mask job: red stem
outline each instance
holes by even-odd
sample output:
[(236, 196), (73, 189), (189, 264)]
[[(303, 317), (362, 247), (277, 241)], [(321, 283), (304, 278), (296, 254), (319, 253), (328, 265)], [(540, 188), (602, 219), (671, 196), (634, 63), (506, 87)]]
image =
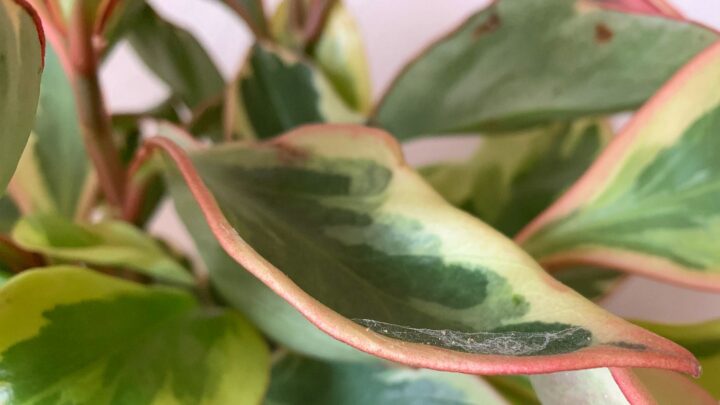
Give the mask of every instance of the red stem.
[(73, 74), (73, 87), (77, 104), (80, 124), (88, 153), (97, 171), (101, 189), (110, 205), (121, 209), (124, 197), (125, 175), (119, 153), (113, 140), (111, 121), (106, 109), (98, 76), (98, 64), (97, 55), (93, 46), (93, 34), (94, 26), (92, 16), (87, 14), (84, 0), (79, 0), (73, 10), (69, 32), (69, 51)]

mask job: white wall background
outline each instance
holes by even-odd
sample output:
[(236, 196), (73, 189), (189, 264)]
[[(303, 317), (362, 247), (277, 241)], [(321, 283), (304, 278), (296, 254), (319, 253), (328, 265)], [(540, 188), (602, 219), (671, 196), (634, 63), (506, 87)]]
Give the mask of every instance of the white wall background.
[[(490, 0), (344, 0), (356, 18), (365, 41), (373, 84), (373, 93), (377, 98), (404, 64), (431, 41), (454, 27), (472, 12), (487, 4)], [(191, 31), (207, 49), (226, 77), (233, 77), (251, 43), (251, 35), (242, 22), (216, 0), (151, 0), (156, 9), (169, 19)], [(720, 317), (720, 295), (688, 290), (633, 276), (603, 303), (610, 310), (622, 316), (658, 321), (677, 322), (693, 322)], [(108, 104), (113, 111), (137, 111), (151, 106), (167, 97), (167, 89), (150, 74), (127, 45), (121, 45), (112, 54), (102, 73), (102, 83), (106, 91)], [(426, 163), (431, 159), (461, 158), (468, 153), (467, 140), (453, 139), (428, 147), (428, 142), (418, 142), (406, 148), (411, 162)], [(720, 0), (669, 0), (688, 17), (720, 29)], [(154, 224), (154, 232), (184, 247), (193, 246), (167, 205)], [(279, 0), (266, 1), (269, 10), (273, 9)]]

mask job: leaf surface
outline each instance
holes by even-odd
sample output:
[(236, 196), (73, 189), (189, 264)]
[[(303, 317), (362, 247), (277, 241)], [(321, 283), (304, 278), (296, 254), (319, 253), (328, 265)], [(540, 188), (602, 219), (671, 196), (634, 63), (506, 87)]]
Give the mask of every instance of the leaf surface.
[(701, 323), (684, 325), (668, 325), (648, 322), (636, 321), (634, 323), (676, 342), (689, 350), (699, 359), (703, 369), (703, 373), (696, 383), (704, 388), (718, 400), (720, 400), (720, 358), (720, 319)]
[(530, 376), (532, 384), (542, 402), (548, 404), (607, 405), (682, 405), (690, 403), (700, 405), (716, 405), (717, 401), (687, 377), (671, 371), (654, 369), (638, 369), (598, 368), (592, 369)]
[(0, 198), (0, 234), (5, 234), (9, 233), (17, 220), (21, 216), (16, 205), (12, 199), (6, 195)]
[(552, 268), (581, 264), (590, 264), (632, 272), (701, 289), (720, 290), (720, 250), (716, 247), (720, 236), (720, 139), (720, 94), (713, 89), (720, 88), (720, 45), (714, 45), (680, 71), (633, 119), (580, 180), (561, 198), (519, 234), (517, 240), (542, 264)]
[(145, 4), (141, 11), (136, 11), (133, 27), (127, 32), (127, 37), (134, 49), (146, 64), (157, 76), (161, 80), (166, 83), (174, 94), (178, 97), (191, 109), (195, 108), (206, 102), (211, 102), (221, 97), (223, 93), (225, 84), (223, 77), (208, 54), (198, 41), (187, 31), (167, 21), (157, 14), (149, 5)]
[[(326, 76), (338, 94), (350, 108), (363, 113), (368, 113), (371, 107), (371, 85), (369, 69), (363, 40), (356, 22), (342, 1), (337, 1), (329, 12), (319, 37), (309, 51), (309, 55)], [(289, 47), (297, 44), (292, 44), (293, 32), (287, 32), (290, 26), (288, 22), (289, 0), (281, 3), (276, 10), (271, 22), (274, 38)], [(307, 7), (310, 2), (305, 1)]]
[[(199, 222), (195, 211), (183, 207), (197, 201), (214, 235), (227, 253), (320, 329), (343, 343), (374, 355), (413, 366), (472, 373), (536, 373), (560, 369), (606, 365), (652, 365), (695, 373), (694, 362), (683, 349), (610, 315), (552, 279), (509, 240), (472, 217), (451, 207), (403, 162), (397, 143), (386, 133), (357, 125), (306, 126), (266, 144), (229, 144), (188, 154), (167, 140), (152, 138), (146, 147), (163, 149), (181, 172), (168, 167), (176, 205), (189, 225)], [(190, 229), (202, 252), (209, 237), (204, 229)], [(212, 277), (242, 270), (209, 263)], [(216, 282), (221, 295), (240, 286)], [(288, 337), (275, 333), (282, 342)], [(242, 310), (253, 312), (252, 305)]]
[(363, 119), (350, 109), (335, 91), (330, 83), (317, 68), (286, 50), (275, 48), (258, 43), (253, 46), (233, 88), (235, 111), (233, 122), (234, 129), (243, 138), (251, 137), (263, 139), (275, 136), (303, 124), (325, 122), (359, 122)]
[(0, 144), (0, 194), (4, 193), (6, 187), (15, 170), (32, 128), (38, 102), (41, 77), (43, 65), (44, 43), (44, 35), (38, 18), (33, 9), (23, 0), (0, 0)]
[(137, 405), (152, 404), (204, 404), (257, 403), (261, 399), (268, 380), (269, 357), (265, 343), (244, 319), (231, 311), (200, 308), (191, 296), (171, 289), (149, 288), (74, 267), (52, 267), (25, 272), (3, 285), (0, 291), (0, 328), (3, 332), (0, 342), (0, 396), (8, 404), (51, 403), (124, 403)]
[(37, 215), (22, 218), (16, 225), (12, 232), (12, 238), (22, 248), (58, 259), (83, 262), (91, 264), (120, 267), (127, 267), (149, 276), (184, 284), (193, 284), (193, 277), (154, 240), (130, 224), (118, 221), (106, 221), (94, 224), (76, 224), (60, 216), (46, 215)]
[(398, 76), (380, 103), (373, 121), (403, 139), (435, 134), (506, 130), (588, 115), (633, 109), (642, 103), (683, 64), (718, 38), (717, 34), (705, 28), (683, 21), (655, 16), (622, 13), (605, 10), (592, 0), (499, 0), (471, 17), (456, 30), (432, 45)]
[(57, 55), (52, 48), (48, 46), (40, 93), (40, 98), (33, 132), (34, 136), (28, 144), (17, 173), (18, 179), (15, 186), (22, 190), (22, 194), (29, 197), (27, 209), (33, 212), (57, 213), (72, 219), (75, 215), (78, 203), (88, 180), (89, 170), (89, 163), (79, 126), (75, 100), (70, 82), (63, 70)]
[(443, 163), (421, 168), (420, 172), (431, 185), (451, 204), (479, 218), (508, 236), (513, 236), (546, 208), (584, 173), (613, 135), (608, 124), (603, 120), (590, 119), (569, 123), (558, 123), (505, 135), (501, 137), (483, 137), (476, 154), (466, 161)]
[(476, 376), (435, 371), (410, 369), (386, 364), (336, 363), (319, 361), (294, 355), (287, 355), (273, 365), (271, 383), (264, 405), (303, 405), (307, 404), (326, 405), (393, 404), (402, 405), (427, 404), (450, 405), (469, 405), (473, 404), (494, 405), (504, 405), (508, 404), (491, 386)]
[(223, 0), (223, 2), (235, 11), (246, 23), (256, 36), (266, 36), (268, 33), (267, 21), (264, 11), (262, 0)]

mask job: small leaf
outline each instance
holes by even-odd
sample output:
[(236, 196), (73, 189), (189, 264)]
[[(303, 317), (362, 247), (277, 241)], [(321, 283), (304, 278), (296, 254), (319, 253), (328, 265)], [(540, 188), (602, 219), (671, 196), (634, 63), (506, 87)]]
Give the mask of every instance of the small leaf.
[(679, 325), (668, 325), (639, 321), (633, 322), (657, 334), (672, 340), (686, 348), (690, 351), (699, 359), (703, 369), (703, 374), (696, 382), (704, 388), (718, 400), (720, 400), (720, 358), (720, 320), (714, 320), (697, 324)]
[(169, 86), (173, 94), (180, 98), (188, 107), (192, 109), (222, 96), (225, 85), (224, 79), (205, 50), (192, 35), (183, 29), (170, 23), (157, 14), (147, 3), (137, 14), (134, 18), (134, 24), (127, 34), (129, 42), (148, 67), (164, 82)]
[(312, 51), (312, 56), (320, 68), (334, 86), (338, 93), (351, 108), (364, 114), (370, 111), (372, 101), (370, 76), (369, 69), (361, 34), (354, 19), (342, 2), (338, 1), (330, 11), (324, 28)]
[(193, 284), (193, 277), (165, 251), (158, 243), (138, 229), (127, 223), (116, 221), (107, 221), (95, 224), (76, 224), (58, 216), (39, 215), (21, 218), (12, 232), (12, 238), (22, 248), (58, 259), (70, 261), (77, 261), (106, 266), (127, 267), (149, 276), (183, 284)]
[(714, 90), (720, 86), (720, 45), (715, 45), (687, 65), (640, 111), (579, 181), (559, 200), (527, 227), (516, 239), (545, 266), (552, 268), (588, 264), (632, 272), (697, 288), (720, 290), (720, 251), (717, 245), (720, 235), (720, 139), (720, 95)]
[[(338, 94), (349, 107), (364, 114), (368, 113), (371, 107), (371, 86), (369, 69), (361, 34), (353, 17), (342, 2), (337, 1), (329, 12), (320, 36), (310, 50), (309, 55), (326, 76)], [(288, 19), (289, 0), (285, 0), (277, 8), (272, 20), (274, 36), (285, 45), (292, 47), (293, 33), (286, 32), (289, 26)]]
[[(355, 348), (383, 358), (413, 366), (470, 373), (538, 373), (573, 367), (598, 367), (612, 364), (658, 366), (696, 373), (694, 362), (685, 350), (610, 315), (552, 279), (512, 242), (477, 220), (449, 206), (403, 162), (398, 145), (389, 134), (364, 127), (345, 125), (306, 126), (266, 144), (228, 144), (187, 154), (166, 139), (151, 138), (147, 147), (162, 148), (179, 168), (181, 176), (169, 165), (170, 185), (179, 212), (189, 225), (202, 224), (191, 229), (220, 294), (247, 313), (266, 311), (255, 302), (235, 301), (236, 295), (225, 293), (243, 287), (224, 282), (242, 269), (217, 264), (213, 248), (213, 235), (231, 257), (273, 290), (322, 331)], [(304, 331), (291, 330), (287, 324), (284, 329), (267, 330), (277, 340), (303, 346)], [(331, 357), (312, 341), (303, 350)], [(208, 224), (198, 215), (195, 197)]]
[(42, 28), (34, 11), (24, 0), (0, 0), (0, 144), (0, 194), (4, 193), (6, 187), (15, 170), (32, 128), (38, 102), (40, 83), (43, 65), (44, 39)]
[(652, 369), (616, 369), (599, 368), (593, 369), (530, 376), (531, 381), (542, 403), (554, 404), (595, 405), (595, 404), (614, 405), (656, 404), (673, 405), (695, 404), (700, 405), (717, 405), (717, 401), (686, 377), (671, 371)]
[(0, 331), (0, 392), (8, 404), (51, 403), (96, 404), (235, 404), (258, 403), (268, 382), (269, 357), (265, 343), (244, 319), (232, 311), (200, 308), (191, 295), (169, 289), (144, 287), (75, 267), (51, 267), (26, 272), (12, 279), (0, 289)]
[[(35, 141), (28, 144), (29, 164), (37, 165), (34, 169), (24, 168), (31, 170), (38, 178), (23, 185), (22, 180), (17, 182), (18, 188), (38, 188), (34, 190), (24, 190), (30, 194), (39, 195), (41, 188), (46, 193), (43, 198), (48, 201), (34, 203), (31, 208), (32, 212), (44, 211), (61, 214), (72, 219), (76, 213), (78, 201), (88, 180), (89, 164), (79, 127), (74, 95), (69, 81), (54, 50), (48, 46), (45, 66), (40, 93), (40, 99), (34, 129)], [(20, 178), (34, 175), (30, 173), (19, 173)]]
[(410, 369), (381, 363), (370, 364), (354, 363), (335, 363), (319, 361), (294, 355), (286, 355), (273, 365), (270, 387), (265, 401), (265, 405), (307, 405), (393, 404), (402, 405), (429, 404), (464, 404), (507, 405), (506, 401), (485, 382), (476, 376), (435, 371)]
[(421, 172), (431, 185), (452, 204), (476, 216), (508, 236), (514, 235), (554, 201), (561, 193), (581, 176), (608, 142), (612, 135), (608, 125), (604, 120), (578, 120), (572, 124), (559, 123), (496, 137), (484, 137), (474, 156), (467, 161), (458, 163), (444, 163), (422, 168)]
[(666, 18), (605, 11), (592, 0), (499, 0), (471, 17), (456, 30), (433, 45), (403, 70), (380, 103), (373, 121), (403, 139), (426, 135), (515, 129), (541, 123), (571, 119), (581, 116), (633, 109), (642, 103), (683, 64), (719, 37), (714, 31), (690, 23)]
[(302, 61), (287, 51), (272, 49), (266, 45), (256, 44), (251, 50), (247, 60), (234, 87), (235, 102), (234, 129), (243, 137), (251, 136), (262, 139), (274, 136), (303, 124), (323, 122), (359, 122), (363, 119), (347, 107), (325, 77), (314, 66)]

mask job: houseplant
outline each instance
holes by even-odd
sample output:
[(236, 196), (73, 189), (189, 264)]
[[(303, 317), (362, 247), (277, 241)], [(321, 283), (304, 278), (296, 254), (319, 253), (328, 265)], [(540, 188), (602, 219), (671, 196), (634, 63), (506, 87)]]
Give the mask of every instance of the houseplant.
[[(376, 104), (371, 102), (361, 41), (342, 3), (329, 1), (289, 1), (267, 19), (259, 1), (228, 0), (223, 3), (242, 17), (257, 39), (236, 79), (227, 84), (194, 37), (163, 19), (145, 1), (44, 1), (0, 0), (0, 134), (4, 143), (0, 180), (10, 183), (2, 203), (0, 315), (0, 401), (11, 403), (454, 403), (673, 403), (717, 403), (719, 381), (718, 322), (682, 326), (635, 324), (612, 315), (553, 278), (551, 273), (593, 300), (604, 295), (619, 281), (612, 269), (713, 291), (718, 290), (718, 152), (720, 53), (715, 32), (686, 20), (662, 1), (501, 0), (474, 15), (411, 62)], [(120, 40), (126, 40), (173, 93), (167, 101), (140, 115), (111, 115), (105, 109), (97, 71), (103, 59)], [(404, 161), (397, 143), (435, 134), (482, 133), (485, 141), (471, 161), (411, 169)], [(160, 199), (170, 197), (198, 247), (201, 264), (144, 231)], [(609, 113), (640, 109), (622, 132), (613, 137), (606, 121)], [(154, 132), (141, 137), (141, 122), (155, 122)]]

